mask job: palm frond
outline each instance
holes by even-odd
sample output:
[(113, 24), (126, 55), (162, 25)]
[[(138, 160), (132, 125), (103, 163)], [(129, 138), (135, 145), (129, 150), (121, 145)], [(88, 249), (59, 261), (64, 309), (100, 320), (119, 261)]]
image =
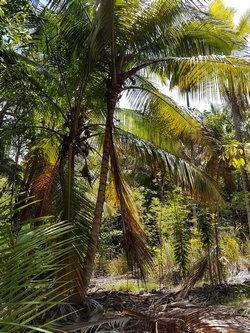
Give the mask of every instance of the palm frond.
[(118, 198), (119, 204), (119, 209), (121, 213), (122, 220), (123, 240), (123, 247), (127, 258), (128, 266), (132, 269), (136, 267), (140, 270), (141, 274), (141, 278), (144, 279), (148, 270), (152, 267), (153, 261), (151, 253), (147, 245), (147, 240), (146, 235), (143, 228), (135, 202), (133, 195), (125, 181), (122, 177), (115, 150), (112, 144), (110, 156), (112, 176), (113, 176), (116, 192)]
[(181, 186), (192, 193), (199, 194), (205, 201), (208, 197), (210, 202), (214, 200), (220, 202), (224, 202), (216, 181), (200, 168), (197, 167), (189, 161), (178, 155), (178, 153), (173, 154), (161, 148), (142, 138), (135, 136), (131, 133), (121, 131), (121, 135), (116, 137), (116, 142), (121, 144), (121, 149), (123, 150), (123, 154), (126, 153), (141, 159), (142, 163), (149, 165), (151, 169), (159, 171), (160, 170), (164, 173), (171, 174), (177, 185)]
[(19, 185), (22, 190), (25, 190), (25, 184), (22, 177), (22, 168), (15, 162), (10, 158), (6, 158), (2, 160), (1, 159), (0, 168), (0, 175), (6, 177), (8, 184), (15, 184)]
[(114, 129), (115, 136), (121, 134), (120, 131), (128, 132), (133, 133), (136, 137), (140, 137), (167, 151), (174, 153), (178, 148), (179, 141), (178, 138), (173, 136), (168, 133), (168, 130), (162, 132), (158, 121), (154, 121), (153, 117), (148, 116), (143, 114), (139, 111), (134, 110), (130, 109), (116, 109), (117, 124), (117, 128)]
[[(85, 44), (86, 36), (88, 36), (88, 15), (84, 14), (83, 8), (90, 6), (85, 4), (71, 1), (68, 5), (62, 8), (57, 8), (56, 13), (52, 10), (45, 10), (37, 18), (36, 30), (34, 31), (32, 36), (41, 51), (43, 57), (42, 66), (39, 64), (40, 58), (33, 62), (28, 56), (26, 60), (46, 76), (45, 77), (50, 78), (57, 83), (54, 88), (61, 97), (66, 97), (69, 108), (73, 102), (72, 98), (76, 89), (80, 86), (81, 82), (86, 77), (82, 75), (86, 66), (84, 59), (86, 55), (84, 51), (86, 47)], [(68, 71), (68, 63), (74, 64)]]
[(147, 115), (152, 127), (152, 131), (156, 130), (168, 137), (185, 137), (192, 141), (197, 141), (201, 135), (198, 123), (185, 111), (185, 108), (181, 107), (171, 98), (165, 95), (153, 86), (149, 81), (142, 77), (136, 76), (138, 79), (138, 85), (128, 87), (127, 94), (128, 99), (134, 109), (139, 110), (145, 115)]
[(176, 57), (184, 55), (183, 49), (188, 50), (185, 52), (186, 56), (194, 56), (213, 54), (224, 54), (229, 55), (232, 49), (239, 49), (242, 45), (242, 44), (232, 26), (225, 26), (225, 20), (220, 20), (212, 15), (209, 11), (208, 13), (201, 14), (199, 18), (183, 24), (182, 28), (182, 39), (176, 47), (175, 53)]
[[(71, 240), (65, 240), (64, 235), (71, 231), (73, 227), (64, 222), (59, 222), (51, 224), (53, 218), (49, 217), (43, 217), (44, 223), (38, 227), (34, 227), (36, 219), (31, 219), (23, 222), (21, 230), (16, 230), (12, 228), (8, 221), (1, 219), (0, 238), (0, 262), (1, 266), (0, 275), (0, 293), (1, 303), (0, 307), (1, 321), (0, 327), (2, 331), (7, 333), (16, 332), (17, 327), (22, 328), (23, 332), (27, 329), (34, 329), (34, 325), (37, 331), (45, 332), (49, 330), (43, 329), (43, 321), (40, 320), (38, 326), (34, 324), (38, 318), (42, 319), (46, 312), (58, 303), (65, 302), (68, 296), (60, 292), (64, 276), (56, 275), (63, 270), (63, 258), (71, 246)], [(1, 207), (1, 216), (7, 216)]]
[[(232, 7), (229, 7), (225, 4), (224, 4), (222, 0), (215, 0), (210, 4), (209, 9), (209, 13), (216, 19), (221, 22), (234, 32), (238, 41), (238, 44), (241, 45), (241, 41), (244, 40), (249, 33), (250, 32), (249, 19), (249, 9), (248, 11), (247, 7), (245, 12), (240, 19), (237, 26), (235, 26), (234, 21), (234, 16), (236, 12), (236, 9)], [(237, 47), (237, 44), (234, 46)]]
[[(75, 227), (72, 229), (74, 230), (65, 235), (65, 239), (72, 239), (72, 246), (65, 255), (64, 260), (64, 268), (60, 274), (65, 276), (64, 284), (65, 294), (68, 290), (72, 290), (81, 299), (82, 293), (83, 274), (82, 269), (85, 253), (89, 242), (91, 225), (94, 208), (94, 200), (89, 190), (89, 185), (82, 180), (81, 174), (75, 174), (74, 170), (70, 171), (65, 163), (64, 157), (59, 157), (50, 153), (40, 147), (35, 149), (27, 156), (26, 167), (26, 171), (29, 177), (28, 182), (29, 182), (30, 192), (40, 200), (33, 209), (33, 215), (38, 217), (50, 214), (57, 216), (59, 220), (66, 220)], [(68, 187), (69, 177), (72, 173), (76, 175), (74, 181), (76, 185), (72, 187), (70, 202), (70, 210), (68, 210)], [(81, 242), (73, 243), (76, 235), (81, 235)], [(38, 219), (40, 225), (43, 221)], [(76, 299), (76, 295), (72, 296)]]
[(194, 264), (190, 271), (190, 273), (187, 278), (182, 288), (177, 294), (180, 299), (185, 298), (191, 290), (195, 285), (198, 282), (202, 280), (207, 272), (210, 260), (216, 262), (217, 265), (217, 259), (215, 254), (216, 250), (216, 245), (212, 250)]
[[(1, 62), (1, 66), (4, 63), (11, 64), (15, 64), (17, 60), (17, 55), (15, 51), (10, 48), (5, 47), (1, 47), (0, 50)], [(2, 67), (1, 68), (2, 70)]]
[(250, 14), (250, 10), (248, 9), (243, 15), (240, 20), (237, 27), (236, 28), (237, 31), (240, 36), (241, 37), (245, 39), (250, 33), (250, 26), (249, 22)]
[[(104, 68), (108, 71), (113, 70), (120, 74), (121, 70), (128, 70), (131, 65), (135, 67), (149, 59), (158, 59), (165, 55), (172, 55), (176, 56), (176, 50), (181, 41), (187, 40), (187, 36), (184, 34), (187, 22), (197, 19), (200, 13), (200, 20), (204, 19), (204, 15), (194, 6), (192, 1), (178, 2), (170, 0), (166, 1), (154, 1), (147, 4), (143, 1), (116, 2), (110, 1), (97, 1), (93, 17), (92, 28), (87, 41), (89, 52), (89, 57), (93, 63), (99, 60)], [(197, 40), (193, 35), (193, 39), (192, 47), (197, 46)], [(181, 50), (192, 49), (191, 45), (187, 48), (185, 44)], [(112, 45), (115, 45), (115, 50), (116, 54), (111, 55), (114, 50)]]
[(93, 332), (103, 333), (106, 332), (110, 332), (110, 329), (116, 331), (123, 332), (126, 324), (131, 318), (128, 316), (122, 316), (124, 317), (118, 316), (120, 317), (113, 317), (109, 318), (107, 317), (102, 319), (102, 318), (98, 320), (94, 320), (94, 321), (90, 319), (88, 322), (81, 322), (72, 324), (64, 325), (49, 325), (48, 328), (49, 328), (51, 332), (59, 333), (60, 332), (73, 332), (80, 329), (82, 333)]
[[(58, 84), (58, 78), (53, 73), (37, 62), (31, 60), (27, 57), (22, 56), (16, 53), (15, 58), (15, 62), (11, 63), (5, 62), (1, 63), (3, 68), (0, 73), (1, 91), (5, 101), (9, 102), (10, 106), (15, 106), (22, 109), (23, 113), (27, 112), (34, 117), (33, 113), (35, 108), (41, 107), (42, 104), (44, 108), (46, 102), (47, 109), (50, 108), (50, 113), (52, 110), (57, 113), (57, 117), (60, 113), (63, 117), (61, 108), (58, 103), (58, 101), (54, 98), (55, 94), (55, 88), (57, 91), (61, 90), (61, 84)], [(52, 93), (47, 90), (52, 89)], [(45, 80), (47, 84), (43, 84)], [(36, 97), (34, 102), (34, 96)]]
[(216, 55), (212, 55), (210, 56), (203, 56), (188, 58), (176, 58), (171, 62), (169, 62), (168, 71), (171, 78), (171, 87), (178, 86), (182, 92), (183, 91), (190, 90), (193, 95), (197, 95), (200, 99), (206, 96), (219, 96), (224, 97), (226, 89), (232, 92), (232, 83), (239, 93), (240, 92), (249, 95), (249, 89), (250, 63), (248, 58), (240, 57), (228, 57)]

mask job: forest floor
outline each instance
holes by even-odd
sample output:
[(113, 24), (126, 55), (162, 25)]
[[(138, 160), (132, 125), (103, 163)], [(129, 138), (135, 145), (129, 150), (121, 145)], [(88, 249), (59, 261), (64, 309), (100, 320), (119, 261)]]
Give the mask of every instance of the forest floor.
[[(110, 276), (96, 277), (92, 279), (86, 298), (75, 308), (70, 307), (65, 310), (69, 315), (54, 328), (52, 332), (97, 333), (217, 333), (250, 333), (250, 271), (241, 272), (226, 284), (214, 286), (205, 285), (193, 288), (184, 298), (180, 293), (181, 286), (153, 289), (148, 292), (146, 288), (138, 288), (136, 292), (124, 291), (124, 286), (139, 282), (135, 279), (129, 279), (125, 276)], [(123, 291), (118, 290), (119, 285), (123, 285)]]
[[(180, 333), (184, 332), (195, 333), (245, 333), (250, 332), (250, 275), (247, 271), (242, 273), (228, 284), (220, 286), (205, 286), (193, 288), (189, 294), (182, 300), (179, 296), (180, 287), (156, 289), (149, 292), (145, 289), (140, 289), (136, 292), (115, 290), (116, 286), (122, 283), (124, 285), (132, 281), (136, 284), (137, 280), (127, 279), (126, 276), (114, 277), (101, 277), (93, 278), (88, 293), (88, 299), (94, 299), (102, 308), (102, 317), (109, 318), (117, 317), (120, 321), (110, 323), (109, 327), (102, 328), (99, 332), (151, 333)], [(239, 305), (229, 305), (231, 302), (225, 302), (235, 296), (239, 297), (242, 296), (242, 300)], [(129, 320), (125, 324), (121, 319), (125, 317)], [(105, 290), (108, 286), (109, 290)]]

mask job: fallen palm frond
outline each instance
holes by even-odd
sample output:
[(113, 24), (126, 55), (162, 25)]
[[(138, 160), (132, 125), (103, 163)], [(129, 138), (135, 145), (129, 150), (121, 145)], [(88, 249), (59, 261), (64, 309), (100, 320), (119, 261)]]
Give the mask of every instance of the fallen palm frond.
[(124, 332), (124, 328), (127, 323), (130, 319), (130, 317), (120, 316), (115, 316), (117, 317), (106, 318), (100, 319), (95, 321), (81, 322), (74, 323), (66, 325), (49, 325), (48, 327), (50, 331), (54, 333), (69, 332), (73, 332), (77, 330), (81, 330), (82, 333), (93, 332), (114, 332)]
[(217, 246), (215, 246), (211, 251), (207, 253), (204, 257), (197, 261), (191, 269), (189, 274), (183, 287), (178, 293), (178, 298), (185, 298), (198, 281), (202, 280), (207, 272), (210, 264), (213, 263), (216, 265), (218, 264), (216, 254)]
[(147, 323), (150, 328), (150, 332), (165, 333), (174, 333), (172, 332), (181, 333), (195, 333), (195, 331), (188, 329), (185, 325), (185, 321), (179, 318), (172, 317), (168, 318), (165, 315), (163, 320), (163, 318), (159, 318), (156, 316), (150, 316), (146, 313), (147, 314), (125, 308), (124, 307), (123, 312), (123, 313), (131, 316), (132, 317), (137, 318), (144, 323)]

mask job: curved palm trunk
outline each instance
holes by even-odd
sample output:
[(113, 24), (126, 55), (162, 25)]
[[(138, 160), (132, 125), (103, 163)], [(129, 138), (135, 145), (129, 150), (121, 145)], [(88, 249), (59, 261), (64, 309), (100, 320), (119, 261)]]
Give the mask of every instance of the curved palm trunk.
[[(241, 143), (243, 143), (242, 133), (241, 128), (240, 109), (235, 96), (233, 96), (232, 101), (232, 113), (233, 121), (235, 132), (236, 140)], [(248, 223), (249, 235), (250, 233), (250, 184), (248, 175), (246, 170), (244, 166), (240, 166), (241, 175), (243, 186), (245, 197), (245, 202), (247, 214)], [(246, 164), (246, 160), (244, 148), (242, 145), (243, 152), (242, 156)]]
[(107, 178), (109, 167), (110, 149), (112, 137), (112, 131), (113, 117), (116, 104), (117, 98), (119, 91), (116, 89), (109, 89), (106, 95), (107, 97), (107, 114), (105, 128), (105, 134), (104, 138), (102, 159), (99, 186), (93, 220), (91, 233), (90, 240), (85, 259), (84, 263), (83, 272), (83, 284), (82, 288), (83, 296), (86, 294), (93, 270), (95, 261), (95, 256), (99, 238), (101, 224), (106, 190)]

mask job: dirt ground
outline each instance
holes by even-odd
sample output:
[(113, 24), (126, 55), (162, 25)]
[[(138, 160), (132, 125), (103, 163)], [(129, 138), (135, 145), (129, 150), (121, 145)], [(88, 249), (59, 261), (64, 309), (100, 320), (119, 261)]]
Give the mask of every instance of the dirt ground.
[[(86, 333), (206, 333), (250, 333), (250, 297), (240, 306), (235, 306), (223, 305), (218, 301), (225, 296), (228, 296), (236, 290), (240, 292), (246, 288), (250, 288), (249, 280), (237, 285), (235, 283), (219, 286), (205, 286), (193, 288), (184, 298), (179, 296), (180, 287), (171, 288), (158, 288), (149, 292), (145, 289), (140, 289), (136, 292), (115, 290), (115, 286), (123, 283), (125, 286), (127, 282), (127, 276), (114, 277), (110, 276), (108, 277), (96, 277), (92, 279), (87, 296), (81, 304), (58, 306), (58, 309), (52, 311), (51, 319), (62, 316), (63, 321), (57, 321), (56, 326), (52, 326), (52, 331), (56, 333), (63, 332)], [(137, 282), (137, 280), (129, 278), (129, 281)], [(105, 289), (109, 285), (109, 290)], [(70, 315), (63, 316), (65, 313)], [(217, 298), (217, 302), (213, 302)]]
[[(239, 306), (211, 305), (211, 297), (214, 297), (214, 292), (220, 294), (230, 293), (230, 286), (222, 286), (212, 290), (208, 285), (202, 288), (196, 288), (184, 299), (179, 299), (178, 294), (178, 288), (172, 289), (160, 289), (149, 292), (142, 288), (138, 293), (115, 291), (116, 290), (106, 291), (106, 286), (114, 286), (123, 282), (124, 284), (128, 281), (126, 277), (122, 276), (120, 277), (103, 277), (93, 278), (91, 282), (88, 294), (88, 299), (94, 299), (102, 308), (104, 318), (126, 318), (129, 320), (122, 327), (116, 326), (107, 327), (99, 332), (150, 333), (177, 333), (181, 332), (198, 333), (213, 333), (217, 332), (226, 333), (250, 333), (250, 300), (245, 302), (244, 306)], [(131, 279), (129, 281), (137, 281)]]

